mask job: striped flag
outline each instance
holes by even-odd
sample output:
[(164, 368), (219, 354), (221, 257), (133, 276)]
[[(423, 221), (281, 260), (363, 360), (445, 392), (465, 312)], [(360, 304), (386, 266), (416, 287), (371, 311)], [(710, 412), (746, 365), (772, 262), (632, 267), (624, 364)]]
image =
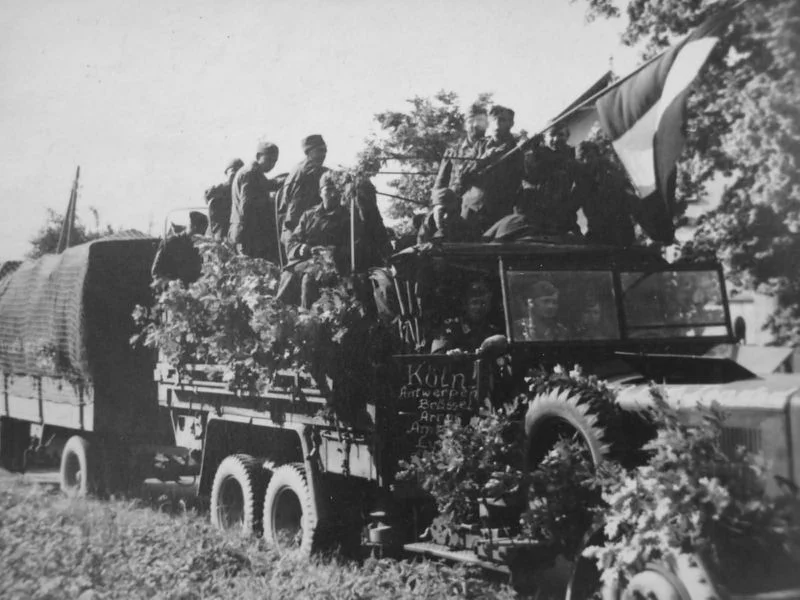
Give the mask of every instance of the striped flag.
[(615, 86), (597, 100), (596, 106), (601, 124), (643, 201), (638, 220), (649, 236), (658, 241), (672, 242), (674, 237), (673, 211), (676, 163), (685, 143), (683, 134), (686, 104), (692, 83), (702, 68), (722, 33), (734, 16), (734, 9), (728, 9), (713, 15), (682, 41)]

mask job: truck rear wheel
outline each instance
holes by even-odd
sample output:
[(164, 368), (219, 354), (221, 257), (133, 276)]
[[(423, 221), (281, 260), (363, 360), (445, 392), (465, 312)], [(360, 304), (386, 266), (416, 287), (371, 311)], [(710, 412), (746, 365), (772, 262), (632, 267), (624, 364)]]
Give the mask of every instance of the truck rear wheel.
[(245, 535), (251, 535), (261, 529), (264, 482), (263, 462), (245, 454), (237, 454), (226, 457), (217, 469), (212, 486), (210, 506), (211, 522), (217, 528), (223, 530), (239, 530)]
[(84, 437), (75, 435), (69, 438), (62, 451), (60, 467), (60, 489), (69, 496), (83, 497), (97, 490), (97, 471), (92, 446)]
[(304, 467), (300, 464), (286, 464), (275, 469), (266, 491), (264, 503), (264, 536), (267, 542), (274, 546), (284, 549), (297, 548), (304, 554), (309, 555), (319, 549), (320, 543), (317, 533), (319, 518), (312, 496), (309, 481)]

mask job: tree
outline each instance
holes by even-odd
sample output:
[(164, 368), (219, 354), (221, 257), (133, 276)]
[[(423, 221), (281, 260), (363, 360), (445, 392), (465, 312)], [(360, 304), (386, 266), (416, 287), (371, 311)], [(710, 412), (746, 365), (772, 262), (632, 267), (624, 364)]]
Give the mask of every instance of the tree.
[[(27, 258), (39, 258), (45, 254), (56, 253), (64, 219), (64, 215), (47, 208), (47, 218), (44, 224), (30, 241), (32, 248), (27, 254)], [(112, 234), (114, 230), (108, 225), (101, 229), (97, 211), (94, 207), (90, 208), (95, 220), (95, 225), (94, 229), (88, 229), (77, 217), (71, 232), (69, 247)]]
[[(408, 101), (410, 108), (407, 112), (389, 111), (377, 114), (375, 118), (380, 128), (379, 132), (367, 140), (365, 149), (359, 155), (359, 169), (372, 177), (385, 167), (392, 171), (402, 171), (406, 173), (388, 182), (397, 195), (409, 201), (396, 200), (390, 203), (389, 216), (393, 218), (409, 218), (420, 209), (428, 206), (436, 172), (445, 150), (463, 136), (465, 115), (460, 108), (457, 93), (440, 91), (431, 98), (417, 96)], [(486, 106), (491, 102), (491, 94), (482, 94), (477, 98), (476, 103)]]
[[(768, 325), (780, 343), (800, 344), (800, 74), (800, 4), (795, 0), (762, 0), (749, 2), (737, 9), (737, 17), (713, 53), (689, 103), (688, 144), (679, 168), (678, 199), (702, 198), (706, 182), (723, 175), (730, 181), (718, 207), (701, 217), (692, 244), (692, 251), (715, 251), (728, 266), (736, 282), (774, 295), (778, 306)], [(700, 2), (696, 0), (631, 0), (627, 7), (627, 25), (622, 37), (623, 44), (643, 46), (643, 58), (651, 57), (700, 24), (707, 16), (734, 2)], [(615, 17), (621, 13), (608, 0), (587, 0), (589, 16)]]

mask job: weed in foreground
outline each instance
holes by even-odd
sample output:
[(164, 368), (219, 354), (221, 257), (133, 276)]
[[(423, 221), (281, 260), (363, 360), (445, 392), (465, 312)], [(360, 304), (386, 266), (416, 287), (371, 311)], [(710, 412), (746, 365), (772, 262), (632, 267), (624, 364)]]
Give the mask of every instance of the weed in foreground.
[(257, 599), (353, 599), (514, 598), (509, 587), (487, 581), (467, 570), (436, 563), (369, 559), (363, 565), (331, 558), (307, 560), (295, 555), (278, 555), (260, 541), (243, 539), (216, 531), (193, 510), (161, 512), (142, 505), (141, 500), (72, 500), (41, 487), (13, 480), (0, 495), (0, 598), (16, 598), (102, 600), (116, 598), (155, 598), (163, 600), (187, 600), (217, 598)]

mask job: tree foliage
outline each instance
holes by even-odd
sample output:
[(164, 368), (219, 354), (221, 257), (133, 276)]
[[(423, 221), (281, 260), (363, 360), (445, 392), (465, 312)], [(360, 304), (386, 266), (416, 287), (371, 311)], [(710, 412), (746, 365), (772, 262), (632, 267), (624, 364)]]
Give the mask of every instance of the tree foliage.
[[(372, 177), (381, 170), (404, 171), (408, 173), (396, 177), (388, 183), (398, 195), (411, 201), (396, 200), (390, 203), (389, 216), (393, 218), (408, 218), (429, 204), (430, 196), (439, 162), (447, 149), (464, 135), (465, 115), (460, 106), (457, 94), (441, 90), (430, 98), (416, 96), (408, 101), (409, 108), (405, 111), (387, 111), (374, 115), (380, 130), (366, 140), (366, 146), (359, 156), (359, 169)], [(486, 107), (491, 101), (491, 94), (481, 94), (475, 102)], [(420, 173), (432, 173), (427, 176)]]
[[(686, 200), (703, 198), (705, 183), (721, 176), (727, 177), (727, 188), (718, 206), (700, 218), (692, 249), (718, 252), (740, 284), (775, 295), (778, 307), (768, 323), (778, 342), (800, 343), (800, 132), (800, 4), (794, 0), (749, 1), (737, 9), (736, 18), (715, 49), (689, 103), (688, 146), (679, 169), (679, 198)], [(734, 2), (700, 2), (696, 0), (632, 0), (627, 6), (627, 24), (621, 40), (628, 45), (642, 45), (644, 57), (652, 56), (701, 23), (706, 17)], [(615, 16), (604, 1), (588, 0), (590, 16)]]
[[(56, 252), (64, 220), (64, 215), (48, 208), (46, 222), (30, 240), (31, 249), (27, 254), (28, 258), (35, 259), (47, 254)], [(92, 212), (95, 218), (95, 228), (89, 228), (76, 217), (71, 233), (68, 246), (78, 245), (114, 233), (113, 229), (108, 225), (101, 228), (96, 209), (92, 208)]]

